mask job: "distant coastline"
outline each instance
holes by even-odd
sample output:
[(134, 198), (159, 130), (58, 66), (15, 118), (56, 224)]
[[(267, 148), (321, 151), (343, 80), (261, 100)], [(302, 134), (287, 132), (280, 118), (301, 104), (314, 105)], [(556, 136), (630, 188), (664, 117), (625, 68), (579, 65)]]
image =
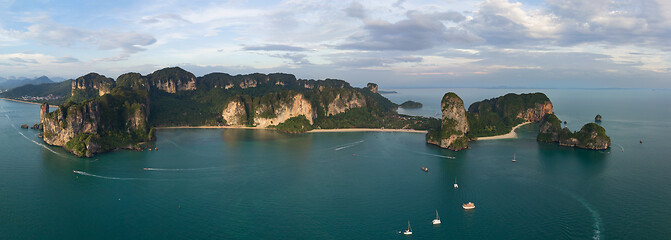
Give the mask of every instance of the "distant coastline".
[[(342, 128), (338, 129), (313, 129), (304, 133), (315, 133), (338, 132), (399, 132), (422, 133), (427, 133), (427, 130), (402, 129), (391, 129), (369, 128)], [(252, 127), (242, 126), (172, 126), (170, 127), (154, 127), (158, 130), (163, 129), (245, 129), (268, 130), (275, 130), (277, 129), (269, 128)]]
[(524, 122), (513, 127), (509, 133), (495, 136), (483, 137), (476, 138), (476, 140), (487, 140), (506, 139), (517, 138), (517, 135), (515, 131), (518, 128), (524, 125), (531, 123), (532, 122)]
[[(5, 100), (17, 102), (24, 103), (32, 104), (41, 105), (41, 103), (35, 102), (26, 101), (22, 100), (8, 98), (0, 97), (0, 99), (4, 99)], [(56, 108), (59, 106), (57, 105), (50, 105), (50, 108)]]

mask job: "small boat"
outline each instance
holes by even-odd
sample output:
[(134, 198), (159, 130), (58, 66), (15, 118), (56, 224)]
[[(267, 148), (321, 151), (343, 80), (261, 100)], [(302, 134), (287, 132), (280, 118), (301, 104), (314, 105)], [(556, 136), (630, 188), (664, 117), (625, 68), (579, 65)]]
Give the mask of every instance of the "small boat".
[(421, 170), (425, 171), (423, 172), (428, 172), (428, 168), (425, 167), (421, 167)]
[(515, 156), (515, 152), (514, 154), (514, 158), (513, 156), (512, 162), (516, 162)]
[(469, 202), (465, 204), (462, 204), (462, 207), (467, 210), (474, 209), (475, 207), (474, 203), (470, 202)]
[(453, 185), (456, 190), (458, 187), (459, 187), (456, 180), (456, 176), (455, 178), (455, 182), (454, 185)]
[(404, 235), (412, 235), (412, 231), (409, 220), (408, 222), (408, 229), (403, 232)]
[(437, 209), (436, 211), (436, 220), (435, 218), (432, 222), (433, 225), (436, 225), (441, 224), (441, 221), (438, 214)]

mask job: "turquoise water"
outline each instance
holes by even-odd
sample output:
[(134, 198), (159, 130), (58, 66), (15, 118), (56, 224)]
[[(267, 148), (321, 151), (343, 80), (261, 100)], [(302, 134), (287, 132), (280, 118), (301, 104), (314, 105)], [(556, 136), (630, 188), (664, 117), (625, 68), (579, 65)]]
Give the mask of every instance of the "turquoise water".
[[(43, 146), (35, 130), (18, 128), (21, 124), (38, 122), (39, 106), (0, 100), (0, 239), (376, 239), (666, 239), (671, 233), (671, 151), (666, 140), (671, 131), (670, 92), (646, 90), (542, 90), (551, 98), (559, 117), (574, 131), (598, 114), (604, 115), (603, 124), (615, 145), (607, 151), (588, 151), (535, 142), (536, 127), (528, 124), (517, 131), (521, 138), (473, 142), (470, 150), (455, 153), (424, 144), (422, 133), (323, 133), (292, 135), (263, 130), (207, 129), (159, 130), (156, 145), (160, 151), (131, 152), (122, 151), (100, 155), (92, 159), (72, 157), (59, 148)], [(398, 89), (398, 94), (384, 95), (395, 101), (418, 100), (426, 106), (413, 114), (431, 115), (438, 113), (440, 97), (447, 91), (456, 91), (467, 104), (509, 92), (530, 92), (525, 90), (475, 89)], [(410, 220), (415, 234), (408, 238), (398, 234)], [(470, 200), (476, 204), (476, 210), (464, 211), (460, 205)], [(430, 223), (438, 209), (443, 223), (436, 227)], [(460, 189), (451, 188), (456, 177)], [(514, 152), (518, 162), (510, 162)], [(419, 169), (423, 166), (429, 169), (428, 174)]]

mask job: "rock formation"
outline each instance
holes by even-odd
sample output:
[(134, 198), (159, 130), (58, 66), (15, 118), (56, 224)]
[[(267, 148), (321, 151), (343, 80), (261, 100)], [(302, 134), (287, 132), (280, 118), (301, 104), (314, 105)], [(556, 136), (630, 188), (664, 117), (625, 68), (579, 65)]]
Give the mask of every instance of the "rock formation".
[(561, 121), (553, 114), (547, 114), (542, 119), (539, 126), (539, 133), (537, 137), (537, 141), (552, 143), (550, 142), (555, 142), (562, 146), (582, 148), (584, 149), (599, 150), (607, 149), (611, 144), (611, 140), (606, 134), (604, 128), (594, 123), (585, 124), (579, 132), (572, 132), (567, 128), (560, 128)]
[(441, 102), (442, 115), (441, 128), (436, 132), (431, 132), (427, 133), (427, 142), (445, 148), (456, 151), (468, 148), (468, 139), (465, 135), (469, 131), (469, 127), (463, 101), (458, 95), (452, 92), (449, 92), (444, 95)]
[(601, 122), (602, 120), (602, 116), (598, 114), (595, 116), (595, 122)]
[(233, 126), (242, 126), (246, 125), (247, 121), (247, 115), (248, 115), (246, 110), (244, 101), (240, 97), (229, 102), (226, 106), (221, 115), (228, 125)]
[[(287, 102), (280, 101), (278, 106), (266, 105), (259, 106), (256, 110), (255, 114), (254, 123), (257, 127), (266, 127), (270, 125), (276, 125), (281, 123), (290, 118), (302, 115), (308, 120), (310, 124), (313, 124), (313, 119), (316, 118), (316, 113), (313, 108), (311, 103), (301, 94), (296, 94)], [(274, 117), (265, 118), (262, 113), (267, 111), (271, 111)]]
[(338, 93), (334, 99), (328, 103), (327, 108), (327, 116), (332, 116), (344, 112), (349, 109), (361, 107), (366, 107), (366, 102), (365, 97), (361, 93), (354, 91), (343, 91), (345, 92)]
[(71, 96), (80, 97), (78, 98), (85, 99), (100, 96), (111, 92), (115, 85), (115, 83), (113, 79), (100, 75), (96, 73), (90, 73), (72, 81), (72, 89)]
[(82, 104), (75, 104), (67, 106), (62, 106), (58, 109), (44, 116), (40, 120), (43, 124), (44, 129), (43, 140), (50, 145), (61, 146), (65, 146), (66, 143), (76, 136), (83, 133), (88, 133), (97, 134), (100, 123), (100, 111), (98, 102), (94, 101)]
[(170, 93), (175, 93), (178, 91), (196, 90), (196, 77), (191, 73), (181, 68), (177, 67), (171, 68), (166, 68), (158, 70), (147, 76), (147, 78), (152, 86), (160, 90)]
[(370, 90), (373, 93), (378, 93), (378, 85), (374, 83), (368, 83), (366, 88)]

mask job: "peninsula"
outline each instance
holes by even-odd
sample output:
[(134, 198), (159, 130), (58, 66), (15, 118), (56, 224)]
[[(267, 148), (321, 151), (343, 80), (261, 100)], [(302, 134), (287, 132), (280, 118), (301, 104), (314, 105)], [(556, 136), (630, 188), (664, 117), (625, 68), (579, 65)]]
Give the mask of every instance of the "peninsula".
[(47, 103), (41, 105), (40, 121), (44, 141), (50, 145), (59, 146), (76, 155), (90, 157), (96, 154), (117, 149), (143, 149), (143, 144), (155, 140), (155, 128), (161, 128), (193, 126), (204, 127), (229, 127), (263, 129), (267, 128), (292, 133), (299, 133), (329, 129), (375, 129), (426, 130), (437, 127), (440, 123), (439, 119), (397, 114), (396, 109), (398, 105), (379, 94), (377, 84), (369, 83), (365, 88), (357, 88), (344, 81), (335, 79), (315, 80), (296, 79), (294, 75), (281, 73), (267, 74), (230, 75), (223, 73), (212, 73), (199, 77), (178, 67), (160, 69), (145, 76), (138, 73), (125, 73), (115, 80), (96, 73), (90, 73), (71, 81), (70, 96), (54, 111), (50, 112)]

